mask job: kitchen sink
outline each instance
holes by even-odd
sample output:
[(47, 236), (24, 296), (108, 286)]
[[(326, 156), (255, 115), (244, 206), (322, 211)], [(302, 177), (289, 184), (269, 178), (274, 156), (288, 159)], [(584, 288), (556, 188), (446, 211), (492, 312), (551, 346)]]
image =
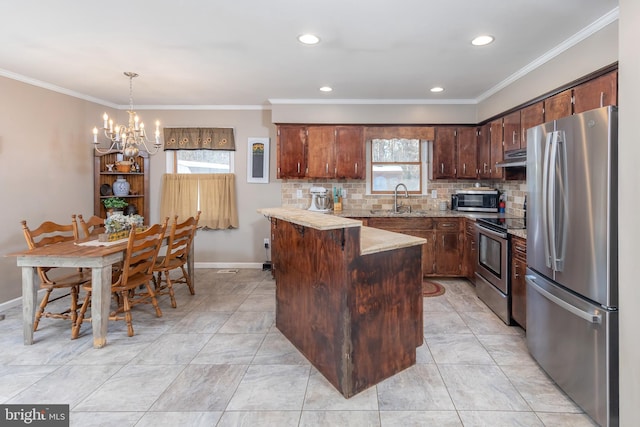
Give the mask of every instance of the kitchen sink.
[(372, 209), (371, 208), (370, 213), (376, 215), (376, 214), (383, 215), (397, 215), (415, 213), (412, 209), (408, 209), (404, 208), (395, 213), (393, 209)]

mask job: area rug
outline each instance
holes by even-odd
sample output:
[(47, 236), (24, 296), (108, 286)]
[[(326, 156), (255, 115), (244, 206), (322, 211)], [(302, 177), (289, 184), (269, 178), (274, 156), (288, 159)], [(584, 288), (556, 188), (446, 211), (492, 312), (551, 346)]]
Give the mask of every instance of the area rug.
[(423, 297), (434, 297), (442, 295), (445, 293), (445, 288), (438, 283), (431, 281), (427, 280), (423, 280), (422, 286), (423, 290)]

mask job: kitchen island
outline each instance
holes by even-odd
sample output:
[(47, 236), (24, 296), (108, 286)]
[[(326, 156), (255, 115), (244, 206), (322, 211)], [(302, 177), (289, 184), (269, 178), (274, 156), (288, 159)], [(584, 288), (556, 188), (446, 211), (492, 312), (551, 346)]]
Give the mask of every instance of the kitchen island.
[(339, 391), (348, 398), (414, 364), (416, 360), (416, 349), (423, 340), (421, 246), (426, 239), (362, 226), (361, 221), (291, 208), (266, 208), (257, 210), (271, 220), (272, 262), (276, 284), (276, 326), (328, 380)]

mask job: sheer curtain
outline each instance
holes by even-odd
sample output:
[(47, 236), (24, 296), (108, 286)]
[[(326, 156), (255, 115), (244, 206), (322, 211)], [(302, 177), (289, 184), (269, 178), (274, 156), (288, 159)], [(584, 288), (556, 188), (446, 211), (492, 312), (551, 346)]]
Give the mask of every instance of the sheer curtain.
[(163, 178), (161, 204), (161, 217), (178, 215), (182, 219), (195, 215), (196, 210), (202, 210), (199, 225), (209, 229), (221, 229), (238, 228), (238, 218), (234, 174), (164, 174)]

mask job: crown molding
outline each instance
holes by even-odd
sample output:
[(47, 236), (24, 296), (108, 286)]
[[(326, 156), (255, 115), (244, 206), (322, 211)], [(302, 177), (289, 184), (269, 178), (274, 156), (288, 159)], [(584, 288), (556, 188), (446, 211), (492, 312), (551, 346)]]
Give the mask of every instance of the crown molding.
[(619, 19), (619, 6), (612, 10), (561, 43), (516, 72), (505, 79), (476, 98), (478, 104), (516, 81), (579, 43)]

